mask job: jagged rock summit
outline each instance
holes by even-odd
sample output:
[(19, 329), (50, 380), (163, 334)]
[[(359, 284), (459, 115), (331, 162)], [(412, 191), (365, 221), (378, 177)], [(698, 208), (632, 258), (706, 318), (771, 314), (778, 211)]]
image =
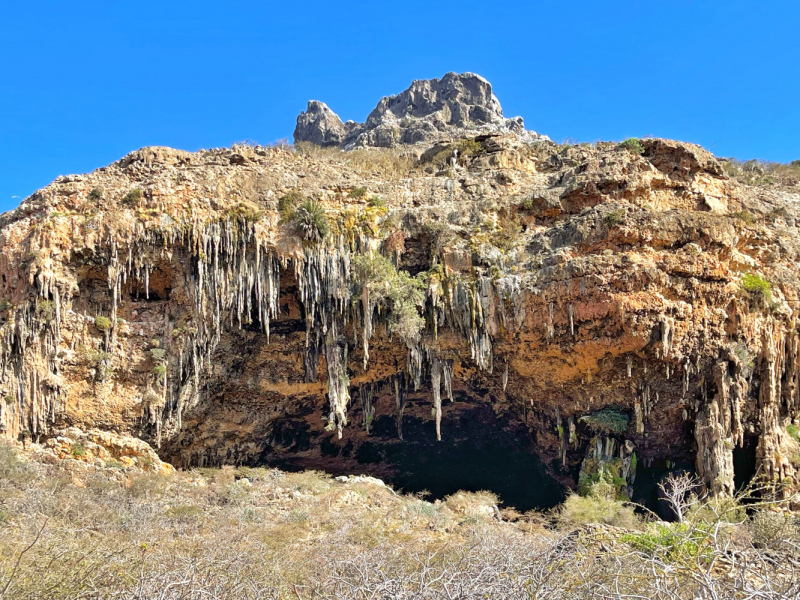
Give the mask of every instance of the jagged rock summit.
[(369, 115), (365, 123), (345, 122), (324, 103), (316, 100), (309, 101), (307, 109), (298, 116), (294, 136), (295, 142), (309, 142), (319, 146), (349, 149), (360, 147), (394, 147), (400, 145), (428, 144), (451, 138), (491, 133), (514, 134), (528, 142), (550, 138), (525, 129), (522, 117), (506, 118), (489, 82), (481, 76), (471, 73), (458, 74), (450, 72), (439, 79), (415, 80), (408, 89), (395, 96), (383, 97)]

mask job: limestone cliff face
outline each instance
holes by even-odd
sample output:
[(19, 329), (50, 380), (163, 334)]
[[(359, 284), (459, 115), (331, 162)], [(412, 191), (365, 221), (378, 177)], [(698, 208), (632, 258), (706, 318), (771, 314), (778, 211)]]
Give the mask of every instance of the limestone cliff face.
[(561, 147), (546, 141), (527, 143), (513, 135), (489, 135), (437, 145), (420, 157), (389, 151), (326, 152), (242, 146), (192, 153), (149, 147), (87, 175), (61, 177), (0, 219), (0, 427), (7, 438), (45, 437), (67, 426), (137, 435), (178, 467), (282, 461), (288, 464), (391, 475), (446, 446), (454, 450), (477, 439), (487, 452), (506, 443), (539, 459), (551, 477), (569, 487), (609, 466), (626, 487), (649, 468), (692, 464), (714, 492), (728, 493), (747, 470), (794, 487), (799, 482), (786, 425), (798, 417), (798, 194), (787, 189), (743, 187), (725, 178), (715, 158), (698, 147), (665, 140), (643, 140), (642, 156), (612, 144)]

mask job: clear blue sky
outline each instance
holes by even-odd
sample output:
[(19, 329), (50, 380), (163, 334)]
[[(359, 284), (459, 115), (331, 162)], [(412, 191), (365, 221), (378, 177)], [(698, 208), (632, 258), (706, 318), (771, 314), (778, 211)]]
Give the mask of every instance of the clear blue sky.
[(800, 1), (753, 0), (598, 0), (499, 2), (341, 2), (111, 1), (0, 1), (0, 210), (7, 210), (60, 174), (91, 171), (145, 145), (166, 145), (189, 150), (227, 145), (248, 138), (264, 143), (292, 135), (295, 118), (310, 98), (323, 100), (344, 119), (363, 120), (381, 96), (400, 92), (414, 79), (437, 77), (448, 71), (473, 71), (491, 80), (507, 116), (522, 115), (528, 127), (559, 141), (567, 137), (587, 142), (650, 135), (698, 142), (718, 155), (784, 161), (800, 158)]

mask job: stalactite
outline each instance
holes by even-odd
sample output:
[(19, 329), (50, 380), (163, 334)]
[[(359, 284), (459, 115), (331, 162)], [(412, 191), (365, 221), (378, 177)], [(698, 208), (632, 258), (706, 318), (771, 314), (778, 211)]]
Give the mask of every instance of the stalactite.
[(666, 359), (671, 348), (672, 338), (672, 325), (671, 320), (666, 316), (661, 323), (662, 354), (663, 358)]
[(502, 377), (502, 388), (503, 392), (505, 392), (507, 387), (508, 381), (508, 377), (509, 369), (508, 362), (506, 362), (505, 365)]
[(359, 391), (363, 413), (363, 425), (368, 436), (375, 413), (374, 400), (374, 388), (372, 384), (364, 384), (360, 386)]
[(341, 439), (343, 428), (347, 423), (346, 413), (349, 402), (349, 378), (347, 374), (347, 344), (344, 336), (339, 333), (340, 326), (334, 317), (326, 334), (325, 345), (325, 355), (327, 363), (328, 377), (328, 392), (330, 411), (328, 427), (336, 429), (338, 438)]
[[(696, 459), (697, 471), (711, 492), (716, 495), (729, 495), (734, 492), (733, 447), (743, 444), (743, 432), (741, 420), (741, 405), (746, 397), (747, 382), (737, 371), (732, 377), (729, 373), (731, 365), (726, 360), (720, 360), (714, 366), (713, 373), (716, 389), (716, 393), (712, 399), (708, 398), (703, 384), (703, 404), (695, 419), (695, 437), (698, 448)], [(762, 393), (765, 388), (762, 381)]]
[(448, 359), (440, 360), (440, 364), (445, 391), (450, 402), (453, 402), (452, 384), (453, 372), (453, 361)]
[(395, 392), (396, 406), (396, 425), (399, 439), (403, 441), (402, 425), (403, 415), (407, 400), (408, 392), (405, 377), (402, 375), (396, 375), (393, 379), (393, 384)]
[(436, 358), (432, 358), (430, 367), (431, 369), (431, 383), (433, 398), (433, 407), (432, 411), (435, 419), (436, 435), (438, 441), (441, 441), (441, 418), (442, 414), (441, 393), (441, 372), (439, 360)]
[(568, 304), (568, 310), (570, 329), (570, 333), (573, 337), (575, 335), (574, 330), (574, 308), (572, 304)]
[(688, 393), (691, 370), (691, 364), (689, 358), (687, 357), (684, 364), (684, 374), (682, 392), (684, 396)]
[(631, 379), (632, 373), (632, 368), (633, 360), (632, 356), (628, 356), (627, 359), (627, 377)]
[(635, 425), (637, 434), (642, 434), (645, 432), (643, 418), (643, 413), (641, 401), (637, 398), (634, 404), (634, 409)]
[(361, 298), (362, 306), (363, 323), (362, 326), (363, 330), (362, 334), (363, 346), (363, 367), (366, 371), (368, 365), (369, 357), (369, 342), (372, 336), (372, 319), (373, 307), (370, 301), (369, 287), (364, 284)]
[(781, 450), (782, 436), (780, 419), (781, 395), (781, 377), (786, 363), (785, 349), (775, 321), (771, 320), (766, 323), (761, 332), (762, 338), (761, 386), (759, 396), (759, 420), (761, 429), (756, 450), (756, 456), (762, 477), (771, 481), (782, 481), (790, 472), (788, 461)]

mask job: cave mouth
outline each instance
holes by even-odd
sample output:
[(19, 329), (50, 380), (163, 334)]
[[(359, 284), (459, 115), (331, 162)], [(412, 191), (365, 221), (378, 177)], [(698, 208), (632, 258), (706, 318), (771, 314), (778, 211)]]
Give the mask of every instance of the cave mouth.
[(388, 478), (390, 483), (402, 491), (414, 493), (428, 492), (427, 500), (442, 499), (458, 491), (490, 491), (499, 497), (501, 506), (512, 507), (521, 512), (535, 509), (542, 510), (549, 509), (563, 502), (566, 496), (564, 487), (548, 475), (539, 458), (528, 449), (510, 444), (486, 444), (480, 439), (443, 440), (433, 447), (423, 443), (418, 443), (410, 436), (406, 436), (406, 443), (387, 455), (387, 460), (397, 468), (397, 474)]
[(459, 491), (488, 491), (498, 495), (502, 507), (512, 507), (520, 512), (551, 509), (565, 500), (568, 489), (550, 475), (535, 451), (527, 428), (519, 422), (501, 422), (490, 406), (478, 404), (447, 413), (442, 419), (442, 441), (436, 440), (433, 420), (419, 416), (405, 416), (403, 422), (403, 440), (398, 439), (396, 418), (386, 414), (375, 418), (369, 437), (361, 430), (345, 430), (343, 440), (328, 432), (315, 441), (308, 431), (297, 430), (298, 440), (287, 440), (287, 428), (281, 428), (281, 446), (301, 449), (318, 446), (320, 453), (304, 451), (292, 452), (265, 452), (258, 462), (290, 471), (316, 469), (335, 475), (363, 474), (378, 477), (397, 490), (405, 493), (424, 494), (427, 501), (440, 500)]
[(750, 435), (745, 435), (743, 444), (734, 448), (732, 453), (733, 457), (734, 485), (736, 492), (743, 492), (751, 483), (757, 474), (757, 451), (758, 437)]

